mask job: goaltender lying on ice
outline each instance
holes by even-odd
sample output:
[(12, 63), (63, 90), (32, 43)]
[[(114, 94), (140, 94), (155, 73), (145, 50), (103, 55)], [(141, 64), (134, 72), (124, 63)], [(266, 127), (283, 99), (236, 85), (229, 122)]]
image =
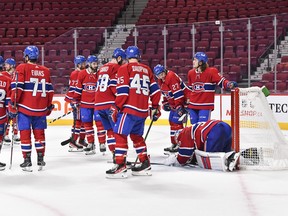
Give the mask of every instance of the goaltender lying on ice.
[(178, 130), (175, 135), (175, 140), (179, 146), (177, 154), (171, 154), (168, 158), (164, 160), (163, 164), (170, 166), (183, 166), (191, 163), (193, 164), (197, 163), (201, 168), (207, 169), (229, 171), (234, 171), (237, 163), (240, 153), (236, 153), (231, 149), (232, 141), (232, 130), (230, 126), (226, 123), (222, 121), (216, 120), (210, 120), (206, 122), (200, 122), (193, 125), (182, 130)]

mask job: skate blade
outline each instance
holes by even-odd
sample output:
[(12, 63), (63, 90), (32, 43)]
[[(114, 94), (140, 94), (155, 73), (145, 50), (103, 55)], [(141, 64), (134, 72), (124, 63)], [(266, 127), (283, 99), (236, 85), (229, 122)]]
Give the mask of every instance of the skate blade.
[(83, 149), (70, 148), (68, 151), (69, 152), (83, 152)]
[(150, 169), (144, 170), (138, 172), (132, 171), (132, 175), (135, 176), (152, 176), (151, 167)]
[(6, 167), (1, 167), (0, 170), (1, 171), (5, 170)]
[(10, 142), (5, 142), (4, 140), (3, 144), (6, 145), (10, 145), (12, 143)]
[(38, 169), (38, 171), (42, 171), (44, 167), (45, 166), (39, 166)]
[(106, 178), (111, 179), (124, 179), (128, 178), (127, 171), (125, 172), (114, 174), (106, 174)]
[(92, 155), (96, 154), (96, 151), (94, 150), (86, 152), (85, 151), (85, 155)]
[(24, 171), (27, 172), (33, 172), (32, 167), (26, 167), (21, 169)]

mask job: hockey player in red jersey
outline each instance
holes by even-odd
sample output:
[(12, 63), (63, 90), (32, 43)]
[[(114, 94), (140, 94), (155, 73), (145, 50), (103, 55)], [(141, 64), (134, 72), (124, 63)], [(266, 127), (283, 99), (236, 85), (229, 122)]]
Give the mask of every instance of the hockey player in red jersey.
[[(0, 73), (0, 89), (1, 93), (0, 102), (0, 154), (3, 142), (3, 138), (5, 131), (5, 126), (7, 123), (7, 110), (6, 108), (10, 100), (11, 88), (11, 78), (8, 77)], [(1, 163), (0, 161), (0, 171), (5, 169), (6, 165), (5, 163)]]
[(0, 57), (0, 71), (1, 73), (4, 69), (4, 59), (1, 55)]
[(65, 96), (65, 101), (69, 103), (70, 103), (71, 106), (73, 110), (73, 123), (71, 131), (71, 140), (69, 146), (69, 151), (73, 152), (74, 151), (83, 151), (83, 147), (86, 146), (85, 139), (85, 130), (80, 118), (80, 113), (79, 109), (74, 102), (73, 98), (78, 79), (78, 75), (80, 71), (86, 68), (86, 59), (83, 55), (79, 55), (74, 58), (74, 63), (76, 67), (76, 69), (71, 73), (69, 81), (69, 87), (68, 91)]
[(164, 151), (177, 152), (178, 146), (175, 141), (174, 137), (175, 131), (183, 128), (183, 120), (179, 120), (182, 116), (186, 114), (186, 111), (184, 107), (187, 95), (189, 91), (184, 83), (178, 75), (174, 72), (170, 70), (165, 69), (163, 65), (157, 64), (153, 70), (154, 74), (158, 79), (158, 84), (163, 95), (162, 108), (166, 111), (170, 111), (169, 117), (170, 131), (170, 138), (172, 145), (164, 149)]
[[(110, 107), (114, 104), (116, 95), (117, 76), (117, 72), (120, 66), (125, 63), (126, 55), (124, 50), (120, 48), (116, 48), (113, 53), (111, 61), (103, 65), (99, 70), (97, 74), (97, 85), (95, 97), (95, 113), (97, 112), (103, 124), (104, 128), (107, 132), (107, 142), (109, 150), (114, 154), (115, 148), (115, 139), (113, 129), (114, 123), (109, 116), (109, 111)], [(101, 143), (100, 145), (100, 151), (101, 149)], [(105, 143), (104, 146), (105, 148)]]
[(127, 137), (129, 134), (140, 162), (140, 164), (132, 167), (132, 175), (151, 175), (151, 170), (150, 161), (147, 152), (147, 147), (144, 138), (142, 137), (144, 130), (145, 121), (148, 115), (149, 107), (148, 103), (150, 98), (152, 104), (151, 111), (151, 116), (155, 121), (159, 118), (161, 113), (160, 110), (159, 103), (161, 95), (159, 88), (153, 77), (153, 73), (149, 67), (139, 62), (140, 58), (140, 52), (137, 46), (129, 46), (126, 50), (126, 56), (128, 60), (128, 64), (124, 64), (118, 69), (117, 78), (117, 93), (114, 106), (113, 104), (110, 109), (110, 116), (114, 123), (115, 121), (114, 133), (116, 141), (115, 150), (115, 160), (113, 168), (106, 170), (107, 178), (126, 178), (127, 176), (126, 158), (128, 149), (128, 144)]
[[(9, 136), (10, 126), (10, 122), (12, 122), (12, 138), (14, 143), (16, 144), (20, 144), (20, 139), (18, 136), (18, 129), (17, 125), (16, 118), (14, 118), (8, 123), (7, 127), (3, 142), (5, 144), (11, 144), (11, 140)], [(11, 80), (12, 78), (12, 77), (15, 72), (16, 65), (16, 61), (12, 58), (7, 58), (4, 63), (4, 65), (5, 71), (0, 72), (3, 73), (1, 74), (8, 76)]]
[(189, 110), (191, 124), (194, 124), (198, 122), (205, 122), (209, 120), (211, 113), (214, 109), (214, 99), (215, 95), (216, 87), (217, 86), (226, 90), (230, 90), (237, 87), (237, 83), (233, 81), (229, 81), (220, 75), (218, 70), (213, 67), (209, 67), (208, 63), (208, 59), (207, 55), (203, 52), (197, 52), (194, 57), (193, 64), (193, 68), (188, 73), (188, 85), (191, 91), (189, 98), (188, 110)]
[(216, 120), (209, 120), (206, 122), (199, 122), (189, 127), (186, 127), (182, 130), (177, 131), (175, 137), (176, 142), (179, 144), (178, 154), (170, 155), (164, 162), (165, 165), (185, 165), (191, 162), (193, 155), (195, 154), (197, 162), (199, 166), (205, 169), (211, 169), (227, 171), (233, 171), (240, 154), (233, 151), (231, 147), (232, 143), (232, 130), (230, 126), (226, 123), (222, 121)]
[(54, 91), (51, 82), (50, 73), (49, 69), (36, 63), (39, 56), (39, 49), (35, 46), (27, 46), (24, 51), (24, 63), (17, 66), (15, 75), (12, 80), (11, 87), (12, 91), (11, 96), (11, 102), (9, 105), (9, 113), (10, 117), (16, 117), (18, 114), (18, 127), (20, 131), (21, 148), (23, 153), (24, 161), (20, 166), (25, 170), (30, 171), (32, 166), (31, 157), (32, 146), (31, 137), (31, 129), (35, 139), (35, 148), (38, 156), (37, 163), (40, 170), (45, 166), (44, 158), (45, 152), (45, 130), (47, 127), (47, 123), (46, 116), (49, 116), (54, 107), (52, 102)]
[(88, 68), (80, 71), (78, 75), (78, 79), (73, 98), (75, 105), (80, 107), (80, 111), (81, 121), (84, 125), (86, 136), (88, 144), (84, 151), (86, 151), (86, 154), (95, 154), (94, 133), (93, 123), (94, 109), (95, 94), (97, 79), (96, 75), (98, 67), (98, 58), (94, 55), (90, 55), (87, 59)]

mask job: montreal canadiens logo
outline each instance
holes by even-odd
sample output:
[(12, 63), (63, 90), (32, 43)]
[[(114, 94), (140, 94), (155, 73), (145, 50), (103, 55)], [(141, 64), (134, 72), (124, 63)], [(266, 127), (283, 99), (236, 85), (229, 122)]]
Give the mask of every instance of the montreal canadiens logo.
[(95, 92), (96, 87), (95, 84), (96, 83), (87, 83), (85, 86), (85, 90), (88, 92)]
[(205, 90), (204, 87), (204, 83), (197, 82), (193, 84), (192, 87), (193, 91), (196, 92), (201, 92)]

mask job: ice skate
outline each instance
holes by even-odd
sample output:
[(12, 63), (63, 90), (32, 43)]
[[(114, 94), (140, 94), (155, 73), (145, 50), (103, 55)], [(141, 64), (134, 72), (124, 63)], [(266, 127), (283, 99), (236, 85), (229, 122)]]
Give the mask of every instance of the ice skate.
[(88, 145), (88, 144), (85, 139), (80, 139), (79, 137), (78, 143), (77, 141), (78, 146), (87, 147)]
[(122, 163), (124, 164), (114, 164), (114, 166), (110, 169), (106, 171), (106, 178), (112, 179), (116, 179), (127, 178), (128, 176), (127, 177), (127, 172), (126, 163)]
[(15, 144), (20, 144), (21, 142), (19, 137), (16, 133), (16, 135), (13, 135), (12, 138)]
[(230, 152), (226, 153), (225, 157), (227, 157), (227, 170), (232, 171), (236, 169), (237, 162), (240, 155), (240, 152), (236, 153), (233, 151), (234, 152)]
[(95, 148), (95, 144), (94, 143), (92, 144), (89, 143), (87, 147), (85, 148), (84, 149), (86, 155), (91, 155), (96, 154)]
[(106, 147), (105, 143), (100, 143), (99, 145), (100, 153), (101, 151), (104, 155), (104, 152), (106, 152)]
[(5, 170), (6, 166), (6, 164), (5, 163), (1, 163), (0, 161), (0, 171), (1, 171)]
[(9, 136), (7, 135), (6, 135), (3, 140), (3, 144), (6, 145), (10, 145), (11, 144), (11, 140)]
[(44, 162), (44, 158), (43, 153), (39, 152), (41, 153), (37, 153), (38, 157), (37, 160), (37, 164), (39, 167), (38, 166), (38, 171), (39, 171), (43, 170), (43, 167), (47, 164)]
[(69, 145), (69, 150), (67, 151), (72, 152), (82, 152), (83, 150), (83, 146), (79, 145), (74, 141), (74, 140), (70, 142)]
[(164, 148), (164, 151), (167, 152), (173, 153), (178, 152), (179, 146), (176, 144), (172, 144), (170, 147)]
[(134, 166), (131, 169), (132, 171), (132, 175), (137, 176), (150, 176), (152, 175), (151, 170), (150, 161), (147, 159), (138, 165)]
[(34, 171), (32, 169), (31, 154), (27, 154), (26, 157), (25, 159), (24, 157), (24, 161), (21, 165), (20, 163), (20, 167), (21, 167), (23, 171), (30, 172)]

